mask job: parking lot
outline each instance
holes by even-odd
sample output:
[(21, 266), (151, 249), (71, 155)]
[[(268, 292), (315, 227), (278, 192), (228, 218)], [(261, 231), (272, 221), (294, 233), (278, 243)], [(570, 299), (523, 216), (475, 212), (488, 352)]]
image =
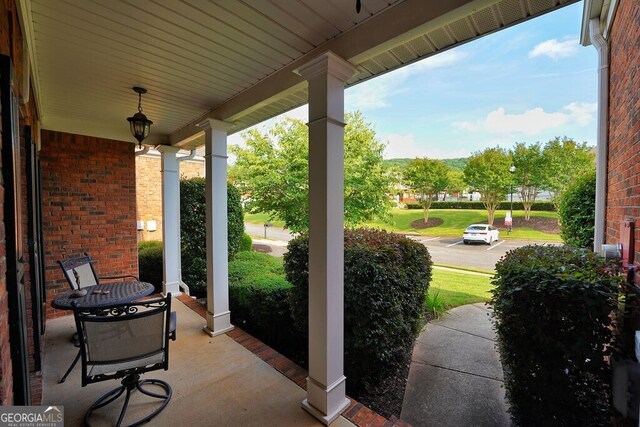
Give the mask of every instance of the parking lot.
[(496, 263), (508, 252), (519, 247), (532, 244), (559, 244), (557, 243), (539, 242), (522, 240), (506, 239), (501, 239), (490, 246), (482, 243), (471, 243), (467, 245), (463, 244), (462, 238), (446, 237), (428, 237), (406, 236), (425, 245), (428, 249), (434, 263), (463, 267), (474, 268), (488, 270), (493, 270)]
[[(462, 238), (446, 237), (406, 236), (425, 245), (428, 249), (434, 263), (462, 267), (490, 270), (494, 269), (496, 263), (508, 252), (519, 247), (532, 244), (547, 244), (557, 245), (558, 243), (509, 239), (503, 239), (501, 233), (501, 239), (490, 246), (485, 244), (477, 243), (463, 244)], [(267, 240), (264, 240), (265, 228), (261, 225), (245, 223), (246, 232), (255, 237), (253, 242), (270, 245), (274, 255), (281, 256), (286, 250), (286, 243), (291, 237), (288, 231), (277, 227), (267, 228)]]

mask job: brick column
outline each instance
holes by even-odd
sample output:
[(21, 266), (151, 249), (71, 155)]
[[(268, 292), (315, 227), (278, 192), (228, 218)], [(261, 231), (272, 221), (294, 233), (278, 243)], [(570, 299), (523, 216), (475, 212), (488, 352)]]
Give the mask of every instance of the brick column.
[(327, 425), (337, 418), (350, 403), (345, 394), (343, 325), (344, 321), (344, 176), (344, 82), (355, 73), (355, 69), (346, 61), (331, 52), (327, 52), (306, 64), (296, 71), (309, 83), (309, 206), (310, 210), (309, 249), (309, 375), (307, 379), (307, 398), (301, 403), (304, 409)]

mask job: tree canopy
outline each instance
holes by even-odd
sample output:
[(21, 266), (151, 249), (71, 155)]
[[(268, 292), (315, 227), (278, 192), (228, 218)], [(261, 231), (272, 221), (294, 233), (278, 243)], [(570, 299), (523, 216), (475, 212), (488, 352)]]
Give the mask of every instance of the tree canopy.
[[(308, 127), (300, 120), (288, 118), (276, 123), (269, 131), (262, 133), (255, 128), (243, 134), (246, 147), (234, 146), (229, 149), (236, 157), (236, 163), (230, 169), (229, 176), (249, 199), (247, 209), (251, 212), (266, 212), (274, 219), (279, 219), (294, 233), (308, 230), (309, 223), (308, 184)], [(375, 218), (388, 218), (390, 210), (391, 178), (382, 166), (382, 156), (385, 145), (378, 140), (371, 125), (365, 122), (360, 112), (345, 114), (344, 193), (345, 225), (354, 226)]]
[(595, 168), (595, 155), (592, 149), (585, 142), (579, 143), (566, 137), (552, 139), (544, 146), (543, 153), (545, 160), (545, 168), (547, 176), (546, 182), (544, 187), (553, 195), (553, 199), (558, 202), (562, 194), (574, 181), (578, 177), (587, 173)]
[(424, 223), (428, 223), (429, 210), (434, 197), (441, 192), (446, 190), (449, 184), (449, 169), (442, 161), (425, 158), (416, 158), (403, 170), (403, 182), (412, 192), (420, 196), (420, 201), (423, 208)]
[(515, 184), (519, 188), (520, 197), (525, 213), (525, 220), (529, 220), (531, 208), (540, 190), (548, 180), (548, 175), (546, 165), (546, 159), (539, 143), (532, 144), (528, 146), (523, 143), (516, 143), (511, 152), (512, 163), (515, 168), (513, 179)]
[(467, 165), (464, 171), (464, 179), (471, 189), (480, 192), (482, 196), (482, 201), (488, 213), (488, 223), (493, 225), (495, 212), (499, 204), (504, 198), (512, 181), (509, 169), (511, 165), (511, 159), (507, 151), (499, 147), (485, 149), (484, 151), (475, 153), (470, 157)]

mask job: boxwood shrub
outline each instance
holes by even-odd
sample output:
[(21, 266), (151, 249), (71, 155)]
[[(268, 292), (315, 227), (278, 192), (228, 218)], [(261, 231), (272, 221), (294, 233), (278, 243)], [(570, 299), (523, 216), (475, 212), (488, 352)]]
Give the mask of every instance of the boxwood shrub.
[[(190, 288), (192, 296), (202, 297), (206, 295), (206, 228), (205, 224), (206, 212), (205, 190), (206, 178), (181, 179), (180, 186), (180, 213), (182, 268), (183, 280)], [(228, 255), (230, 260), (239, 251), (244, 227), (242, 206), (239, 191), (229, 182), (227, 188), (228, 241)]]
[(505, 387), (513, 423), (520, 426), (584, 426), (607, 425), (609, 420), (610, 371), (605, 359), (605, 352), (612, 339), (611, 314), (617, 307), (617, 290), (621, 283), (614, 270), (608, 268), (604, 260), (591, 252), (567, 247), (537, 246), (525, 246), (509, 252), (496, 266), (495, 287), (492, 298), (499, 349), (505, 375)]
[[(467, 209), (484, 210), (485, 208), (481, 201), (434, 201), (431, 205), (431, 209)], [(552, 202), (544, 202), (540, 201), (534, 203), (531, 209), (533, 211), (555, 211), (556, 209)], [(511, 205), (509, 201), (503, 201), (498, 205), (498, 210), (509, 210)], [(422, 209), (421, 205), (417, 203), (408, 203), (406, 206), (407, 209)], [(513, 201), (513, 210), (523, 210), (524, 208), (521, 202)]]
[(239, 251), (251, 251), (252, 249), (252, 240), (251, 236), (246, 233), (243, 233), (241, 239)]
[(574, 182), (561, 196), (558, 210), (560, 218), (561, 230), (561, 235), (565, 244), (581, 248), (592, 248), (594, 240), (595, 206), (596, 178), (595, 170), (593, 172), (578, 178)]
[(291, 327), (293, 321), (289, 309), (288, 300), (292, 285), (285, 279), (281, 259), (264, 253), (243, 251), (238, 253), (234, 259), (229, 263), (229, 293), (231, 317), (232, 323), (246, 330), (271, 346), (279, 349), (288, 347), (292, 341), (301, 338)]
[(139, 275), (140, 280), (146, 282), (153, 284), (156, 292), (162, 292), (163, 288), (163, 258), (162, 251), (163, 249), (161, 241), (145, 241), (138, 244), (138, 253)]
[[(423, 325), (424, 313), (424, 300), (431, 278), (432, 261), (426, 247), (407, 238), (380, 230), (367, 229), (345, 230), (344, 249), (344, 349), (345, 353), (344, 368), (347, 379), (347, 391), (355, 396), (372, 391), (387, 378), (401, 368), (412, 348), (415, 338)], [(290, 241), (287, 252), (284, 257), (284, 264), (287, 280), (293, 284), (290, 300), (292, 313), (296, 327), (306, 338), (308, 326), (308, 237), (303, 235)]]

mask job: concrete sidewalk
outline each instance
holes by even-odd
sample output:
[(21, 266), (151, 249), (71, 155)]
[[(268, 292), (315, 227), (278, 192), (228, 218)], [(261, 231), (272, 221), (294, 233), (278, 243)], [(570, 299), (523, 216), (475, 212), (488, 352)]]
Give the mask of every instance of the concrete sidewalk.
[(495, 344), (495, 337), (490, 317), (490, 310), (482, 303), (457, 307), (449, 311), (443, 318), (430, 322), (418, 338), (415, 345), (401, 415), (401, 419), (418, 427), (454, 426), (458, 427), (469, 426), (477, 427), (486, 426), (510, 426), (510, 421), (504, 396), (503, 373)]

